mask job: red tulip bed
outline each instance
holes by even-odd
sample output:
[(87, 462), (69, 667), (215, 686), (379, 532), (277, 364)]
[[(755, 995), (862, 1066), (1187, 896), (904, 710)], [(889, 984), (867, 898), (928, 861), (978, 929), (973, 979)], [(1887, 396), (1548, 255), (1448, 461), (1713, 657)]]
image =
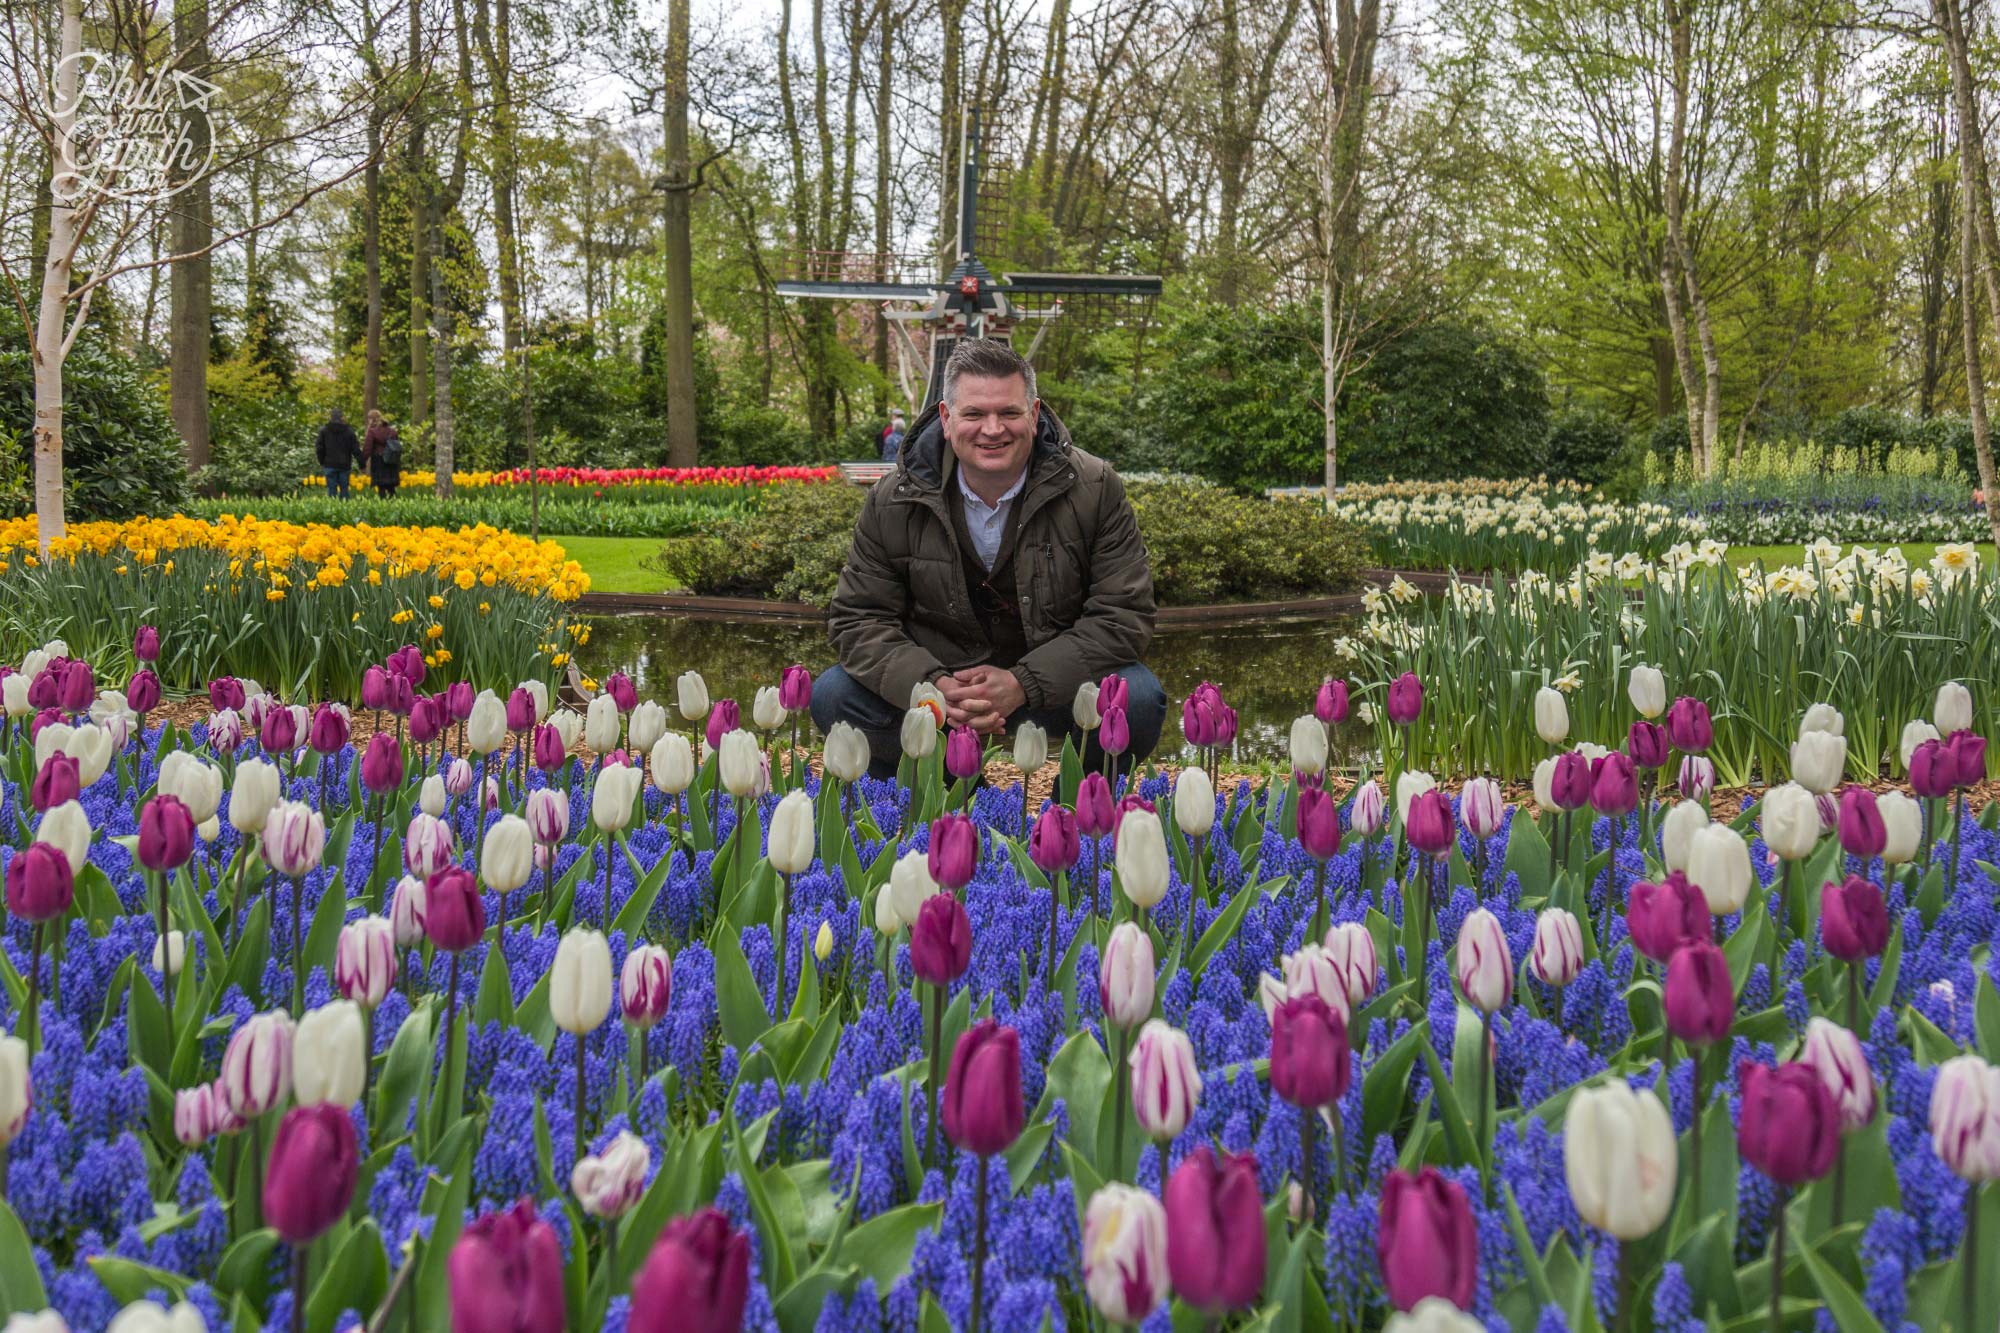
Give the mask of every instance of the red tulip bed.
[(1852, 720), (1928, 731), (1910, 756), (1915, 798), (1840, 786), (1843, 717), (1807, 712), (1791, 775), (1727, 823), (1708, 818), (1710, 717), (1689, 680), (1614, 752), (1550, 743), (1533, 815), (1476, 775), (1453, 798), (1395, 758), (1338, 802), (1326, 790), (1326, 728), (1365, 702), (1405, 728), (1430, 708), (1422, 681), (1331, 681), (1302, 703), (1283, 780), (1217, 782), (1235, 717), (1213, 684), (1185, 701), (1182, 730), (1210, 763), (1122, 779), (1083, 759), (1127, 734), (1115, 677), (1077, 700), (1078, 735), (1009, 738), (1022, 769), (1053, 768), (1055, 802), (976, 782), (986, 747), (913, 699), (894, 779), (868, 777), (868, 741), (836, 726), (813, 773), (772, 758), (812, 733), (802, 666), (743, 709), (683, 675), (669, 705), (615, 675), (583, 714), (554, 707), (540, 685), (436, 688), (414, 648), (364, 672), (365, 746), (342, 705), (302, 706), (224, 676), (199, 724), (160, 723), (148, 668), (112, 689), (54, 644), (3, 676), (6, 946), (0, 954), (1, 1313), (9, 1330), (611, 1330), (1459, 1329), (1994, 1329), (2000, 1314), (2000, 1132), (1999, 837), (1964, 795), (1985, 770), (1969, 692), (1941, 681), (1932, 717)]

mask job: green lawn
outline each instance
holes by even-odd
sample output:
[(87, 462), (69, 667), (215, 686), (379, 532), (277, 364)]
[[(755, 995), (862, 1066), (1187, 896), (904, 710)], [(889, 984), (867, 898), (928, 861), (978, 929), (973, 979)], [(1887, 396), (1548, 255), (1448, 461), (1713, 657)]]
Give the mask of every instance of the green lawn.
[(549, 539), (561, 544), (569, 556), (581, 564), (590, 577), (592, 592), (645, 593), (670, 591), (679, 585), (664, 575), (641, 564), (642, 560), (650, 559), (664, 544), (660, 538), (596, 537), (552, 535)]
[[(1733, 546), (1728, 549), (1727, 560), (1732, 568), (1755, 563), (1761, 560), (1767, 570), (1775, 570), (1786, 565), (1801, 565), (1804, 559), (1804, 547), (1800, 545), (1778, 546)], [(1936, 545), (1931, 543), (1904, 543), (1899, 546), (1905, 559), (1911, 566), (1927, 566), (1935, 553)], [(1872, 547), (1879, 552), (1896, 543), (1858, 543)], [(1846, 548), (1857, 543), (1845, 543)]]

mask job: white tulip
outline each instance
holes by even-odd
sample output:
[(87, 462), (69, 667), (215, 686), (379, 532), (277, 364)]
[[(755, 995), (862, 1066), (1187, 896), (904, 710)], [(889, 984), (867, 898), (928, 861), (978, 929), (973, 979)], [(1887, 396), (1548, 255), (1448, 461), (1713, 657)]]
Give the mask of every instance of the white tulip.
[(176, 750), (165, 756), (160, 765), (157, 781), (158, 793), (175, 796), (187, 807), (194, 822), (200, 824), (215, 815), (220, 805), (223, 788), (223, 776), (220, 770), (190, 751)]
[(1072, 718), (1078, 728), (1085, 731), (1094, 730), (1101, 724), (1101, 716), (1098, 710), (1099, 684), (1095, 681), (1086, 681), (1077, 688), (1072, 705)]
[(905, 713), (901, 728), (901, 746), (904, 753), (913, 759), (920, 760), (929, 756), (936, 747), (937, 729), (936, 716), (928, 706), (912, 707)]
[(592, 794), (591, 816), (597, 829), (608, 833), (621, 831), (630, 823), (633, 804), (640, 790), (642, 779), (639, 769), (628, 765), (604, 764), (598, 772)]
[(627, 723), (628, 737), (634, 752), (643, 753), (651, 751), (668, 732), (669, 718), (663, 706), (650, 699), (641, 702), (634, 708)]
[(69, 1327), (60, 1314), (51, 1308), (37, 1313), (18, 1312), (12, 1315), (4, 1325), (0, 1325), (0, 1333), (70, 1333)]
[(1540, 761), (1535, 765), (1532, 776), (1534, 798), (1538, 808), (1545, 812), (1551, 812), (1557, 810), (1553, 790), (1553, 779), (1557, 763), (1556, 757), (1552, 756)]
[(1809, 856), (1817, 845), (1822, 831), (1817, 800), (1812, 792), (1797, 783), (1786, 783), (1768, 790), (1759, 804), (1759, 829), (1766, 846), (1781, 859), (1796, 861)]
[(81, 873), (86, 863), (94, 832), (80, 801), (73, 798), (44, 813), (37, 828), (35, 840), (53, 845), (63, 852), (74, 875)]
[(725, 734), (720, 742), (718, 766), (723, 788), (732, 798), (743, 799), (755, 795), (764, 760), (752, 733), (737, 728)]
[(101, 778), (109, 766), (113, 752), (113, 739), (109, 730), (93, 724), (85, 724), (74, 729), (64, 746), (64, 752), (78, 762), (80, 787), (87, 790)]
[(179, 976), (182, 972), (185, 960), (185, 937), (182, 931), (170, 930), (164, 938), (157, 938), (152, 953), (152, 966), (154, 971), (165, 977), (170, 969), (172, 975)]
[(32, 682), (32, 675), (16, 672), (0, 680), (0, 703), (4, 703), (4, 711), (9, 718), (16, 719), (31, 717), (36, 712), (28, 700), (29, 687)]
[(1350, 1008), (1362, 1005), (1374, 993), (1378, 968), (1378, 957), (1374, 937), (1363, 924), (1352, 921), (1330, 925), (1322, 945), (1327, 958), (1341, 979)]
[(768, 831), (767, 856), (774, 870), (783, 875), (798, 875), (809, 869), (815, 855), (814, 805), (803, 790), (794, 790), (781, 799), (772, 815)]
[(1583, 943), (1580, 923), (1573, 913), (1561, 907), (1547, 907), (1539, 914), (1530, 959), (1530, 968), (1537, 979), (1550, 986), (1561, 987), (1573, 982), (1583, 966)]
[(205, 1321), (197, 1308), (184, 1300), (167, 1309), (152, 1300), (141, 1300), (125, 1307), (107, 1328), (106, 1333), (209, 1333)]
[(1694, 835), (1710, 822), (1708, 813), (1699, 802), (1684, 799), (1673, 806), (1661, 823), (1661, 851), (1664, 864), (1669, 871), (1686, 871)]
[(1436, 788), (1435, 779), (1427, 772), (1411, 769), (1399, 774), (1396, 781), (1395, 795), (1399, 821), (1406, 824), (1408, 819), (1410, 805), (1417, 796)]
[(419, 792), (419, 807), (422, 812), (434, 818), (443, 818), (447, 807), (448, 795), (443, 776), (437, 773), (432, 773), (423, 780)]
[(1584, 1222), (1624, 1241), (1634, 1241), (1650, 1235), (1664, 1222), (1674, 1199), (1678, 1165), (1678, 1143), (1664, 1103), (1652, 1091), (1637, 1092), (1619, 1078), (1573, 1093), (1564, 1120), (1564, 1166), (1571, 1198)]
[(620, 1216), (638, 1202), (646, 1187), (646, 1179), (651, 1166), (651, 1151), (643, 1140), (629, 1131), (621, 1131), (601, 1153), (585, 1157), (573, 1167), (571, 1182), (573, 1192), (586, 1213), (595, 1217), (613, 1219)]
[(754, 727), (766, 732), (773, 732), (783, 726), (789, 715), (781, 703), (778, 687), (766, 685), (757, 689), (752, 702), (751, 716)]
[(1326, 728), (1315, 715), (1308, 713), (1295, 718), (1290, 727), (1289, 745), (1291, 765), (1295, 773), (1311, 776), (1323, 773), (1328, 757), (1328, 738)]
[(476, 697), (472, 710), (465, 723), (464, 733), (467, 745), (477, 755), (490, 755), (501, 747), (507, 734), (505, 704), (492, 690), (484, 690)]
[(538, 679), (520, 681), (517, 687), (527, 692), (534, 704), (534, 718), (537, 725), (546, 722), (550, 713), (551, 701), (550, 694), (546, 683)]
[(1823, 732), (1838, 736), (1844, 735), (1844, 717), (1834, 706), (1824, 703), (1815, 703), (1806, 710), (1799, 727), (1800, 736), (1815, 732)]
[(1967, 687), (1957, 682), (1947, 682), (1939, 687), (1934, 704), (1933, 721), (1938, 732), (1947, 737), (1957, 731), (1970, 729), (1973, 724), (1973, 700)]
[(1136, 906), (1150, 908), (1163, 900), (1168, 887), (1169, 867), (1163, 828), (1156, 813), (1139, 808), (1124, 813), (1116, 836), (1115, 865), (1124, 893)]
[(1812, 731), (1802, 735), (1791, 747), (1791, 765), (1794, 781), (1808, 792), (1817, 795), (1830, 793), (1840, 784), (1844, 776), (1846, 760), (1846, 741), (1841, 735), (1824, 731)]
[(359, 1006), (345, 998), (308, 1012), (298, 1023), (293, 1040), (293, 1094), (301, 1107), (329, 1103), (349, 1108), (360, 1102), (365, 1090), (368, 1064), (365, 1026)]
[(1214, 790), (1205, 770), (1196, 765), (1183, 768), (1177, 776), (1174, 786), (1173, 815), (1181, 831), (1192, 838), (1204, 838), (1211, 832), (1216, 819)]
[(1892, 790), (1877, 797), (1877, 809), (1884, 825), (1886, 838), (1881, 857), (1886, 865), (1899, 865), (1914, 859), (1921, 839), (1923, 819), (1920, 803), (1900, 791)]
[(836, 722), (826, 734), (823, 757), (825, 770), (843, 782), (852, 783), (859, 780), (867, 771), (872, 756), (867, 737), (857, 728), (846, 722)]
[(653, 784), (662, 792), (670, 796), (678, 796), (692, 785), (696, 769), (692, 746), (687, 736), (677, 732), (668, 732), (660, 737), (651, 748), (651, 771)]
[(1410, 1311), (1391, 1314), (1383, 1327), (1383, 1333), (1485, 1333), (1486, 1326), (1444, 1297), (1430, 1296), (1418, 1302)]
[(1628, 678), (1628, 699), (1643, 718), (1655, 719), (1665, 712), (1667, 704), (1665, 684), (1662, 672), (1657, 667), (1642, 665), (1633, 667)]
[(600, 756), (608, 754), (620, 748), (621, 718), (615, 699), (607, 693), (597, 695), (590, 701), (585, 714), (584, 741), (586, 748)]
[(480, 875), (489, 889), (503, 895), (523, 887), (532, 876), (534, 838), (528, 822), (519, 816), (506, 813), (493, 823), (485, 833), (479, 865)]
[(281, 796), (281, 773), (274, 763), (260, 757), (241, 761), (237, 765), (230, 796), (228, 815), (231, 825), (241, 834), (260, 832)]
[(589, 1033), (604, 1023), (609, 1013), (614, 991), (614, 977), (608, 943), (604, 934), (594, 929), (573, 928), (562, 937), (550, 974), (549, 1004), (552, 1016), (560, 1029), (578, 1036)]
[(905, 852), (893, 865), (889, 882), (882, 894), (890, 899), (898, 921), (905, 926), (914, 924), (924, 900), (939, 892), (939, 887), (928, 871), (928, 855), (919, 849)]
[(555, 728), (565, 754), (573, 751), (582, 735), (584, 723), (582, 716), (571, 708), (556, 709), (550, 716), (546, 724)]
[(1013, 750), (1013, 761), (1025, 776), (1034, 773), (1045, 765), (1048, 759), (1049, 745), (1047, 733), (1042, 727), (1032, 722), (1023, 722), (1016, 731)]
[(1899, 751), (1902, 766), (1907, 773), (1911, 765), (1915, 751), (1926, 741), (1942, 739), (1938, 729), (1920, 718), (1906, 724), (1900, 736)]
[(1566, 700), (1560, 691), (1548, 686), (1542, 686), (1534, 697), (1533, 713), (1536, 732), (1542, 741), (1551, 746), (1561, 745), (1568, 736), (1570, 723)]
[(4, 1150), (22, 1132), (33, 1103), (33, 1096), (27, 1045), (22, 1039), (12, 1036), (0, 1037), (0, 1152)]
[[(1708, 823), (1697, 829), (1690, 839), (1686, 872), (1688, 877), (1702, 892), (1712, 916), (1725, 916), (1742, 910), (1751, 886), (1752, 874), (1747, 843), (1732, 827), (1719, 823)], [(1816, 808), (1813, 822), (1817, 825)]]
[(874, 920), (876, 930), (884, 936), (893, 936), (904, 926), (897, 912), (893, 898), (886, 885), (877, 890), (875, 901)]
[(710, 711), (709, 695), (705, 682), (699, 672), (689, 671), (681, 674), (676, 683), (678, 709), (683, 719), (691, 722), (705, 719)]

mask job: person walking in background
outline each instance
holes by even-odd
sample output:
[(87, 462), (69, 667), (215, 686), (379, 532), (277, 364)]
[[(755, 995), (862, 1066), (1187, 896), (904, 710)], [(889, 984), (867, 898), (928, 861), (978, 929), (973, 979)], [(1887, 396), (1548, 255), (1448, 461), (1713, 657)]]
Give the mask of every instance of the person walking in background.
[(317, 460), (325, 475), (327, 493), (345, 498), (349, 495), (349, 479), (359, 447), (355, 432), (345, 420), (338, 406), (331, 409), (329, 419), (318, 432), (315, 449)]
[(878, 438), (882, 461), (893, 463), (898, 461), (906, 430), (904, 416), (899, 409), (892, 413), (891, 421)]
[(392, 496), (399, 486), (402, 458), (402, 443), (395, 427), (389, 423), (379, 410), (370, 410), (368, 417), (368, 425), (362, 444), (361, 455), (367, 466), (371, 480), (379, 496)]

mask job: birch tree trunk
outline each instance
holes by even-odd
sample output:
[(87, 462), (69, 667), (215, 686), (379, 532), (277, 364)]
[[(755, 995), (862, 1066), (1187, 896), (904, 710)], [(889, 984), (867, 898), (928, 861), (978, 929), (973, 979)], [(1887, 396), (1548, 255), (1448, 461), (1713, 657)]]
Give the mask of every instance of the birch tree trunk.
[(77, 62), (70, 59), (82, 50), (82, 0), (63, 0), (52, 121), (54, 145), (50, 158), (51, 193), (48, 236), (33, 352), (35, 405), (34, 416), (34, 488), (37, 516), (38, 550), (46, 557), (50, 544), (66, 535), (63, 460), (63, 363), (68, 349), (64, 326), (72, 265), (82, 226), (77, 209), (57, 196), (52, 183), (73, 155), (72, 139), (79, 88)]
[(1960, 276), (1961, 280), (1960, 302), (1969, 421), (1974, 442), (1978, 476), (1996, 554), (2000, 554), (2000, 493), (1991, 444), (1982, 367), (1978, 313), (1979, 285), (1977, 275), (1979, 243), (1970, 207), (1970, 191), (1960, 191), (1967, 205), (1961, 212)]
[(1961, 196), (1960, 295), (1969, 417), (1973, 435), (1978, 473), (1996, 553), (2000, 553), (2000, 506), (1985, 398), (1977, 311), (1982, 277), (1990, 316), (2000, 331), (2000, 244), (1996, 244), (1981, 122), (1969, 65), (1967, 26), (1957, 0), (1935, 0), (1935, 13), (1944, 37), (1951, 74), (1959, 144)]
[[(205, 171), (176, 195), (171, 205), (171, 248), (188, 257), (173, 263), (170, 275), (170, 345), (169, 390), (171, 414), (182, 441), (189, 469), (201, 468), (210, 460), (210, 425), (206, 375), (210, 352), (213, 266), (208, 251), (212, 238), (211, 184)], [(210, 79), (208, 34), (211, 18), (206, 0), (183, 0), (173, 8), (174, 43), (180, 48), (179, 67), (197, 78)], [(196, 107), (183, 110), (183, 129), (190, 137), (194, 162), (201, 162), (207, 155), (210, 127), (205, 110)], [(248, 288), (254, 281), (254, 231), (246, 241)]]
[(677, 467), (695, 467), (698, 453), (697, 420), (694, 390), (689, 131), (688, 127), (690, 0), (669, 0), (665, 79), (665, 142), (664, 221), (666, 330), (667, 424), (668, 464)]
[[(1667, 235), (1661, 258), (1660, 278), (1673, 347), (1687, 410), (1690, 451), (1697, 476), (1709, 476), (1712, 463), (1713, 424), (1707, 421), (1709, 396), (1697, 379), (1681, 293), (1687, 292), (1699, 325), (1707, 324), (1706, 304), (1697, 304), (1699, 287), (1693, 272), (1691, 250), (1685, 241), (1682, 185), (1685, 151), (1690, 36), (1688, 13), (1676, 0), (1666, 0), (1666, 17), (1672, 49), (1672, 105), (1667, 169), (1664, 184), (1664, 207)], [(1712, 333), (1705, 338), (1712, 361)]]

